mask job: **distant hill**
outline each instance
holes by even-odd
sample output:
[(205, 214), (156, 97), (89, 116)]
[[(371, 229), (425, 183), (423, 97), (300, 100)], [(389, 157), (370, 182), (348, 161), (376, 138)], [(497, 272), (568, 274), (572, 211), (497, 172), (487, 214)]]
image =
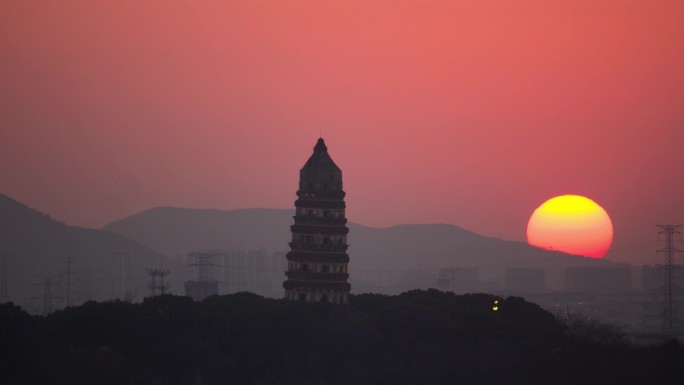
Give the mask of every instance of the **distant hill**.
[(237, 248), (246, 249), (267, 248), (271, 250), (288, 250), (289, 226), (293, 223), (294, 210), (276, 209), (245, 209), (228, 211), (163, 207), (159, 207), (142, 212), (106, 225), (103, 229), (138, 241), (165, 255), (180, 257), (189, 251), (205, 249), (230, 249)]
[[(503, 286), (503, 275), (506, 267), (540, 267), (546, 271), (548, 288), (561, 288), (564, 269), (571, 266), (611, 266), (615, 263), (535, 248), (523, 243), (485, 237), (453, 225), (443, 224), (422, 224), (402, 225), (385, 228), (375, 228), (349, 223), (350, 280), (354, 292), (370, 291), (396, 293), (409, 289), (435, 287), (437, 269), (444, 267), (479, 267), (481, 280), (488, 282), (488, 289)], [(104, 229), (138, 241), (165, 255), (180, 257), (189, 251), (200, 249), (216, 249), (221, 250), (266, 248), (270, 251), (287, 251), (294, 210), (276, 209), (246, 209), (227, 211), (202, 209), (159, 207), (108, 224)]]
[(147, 294), (145, 268), (158, 265), (161, 261), (161, 254), (135, 241), (107, 231), (69, 226), (4, 195), (0, 194), (0, 253), (7, 257), (8, 298), (29, 310), (38, 311), (42, 310), (42, 302), (44, 277), (51, 277), (51, 293), (54, 298), (52, 304), (55, 309), (64, 305), (66, 293), (67, 263), (66, 257), (72, 257), (71, 268), (70, 290), (73, 305), (88, 299), (104, 299), (120, 297), (124, 291), (121, 278), (123, 269), (121, 251), (127, 251), (131, 257), (131, 294), (140, 299)]

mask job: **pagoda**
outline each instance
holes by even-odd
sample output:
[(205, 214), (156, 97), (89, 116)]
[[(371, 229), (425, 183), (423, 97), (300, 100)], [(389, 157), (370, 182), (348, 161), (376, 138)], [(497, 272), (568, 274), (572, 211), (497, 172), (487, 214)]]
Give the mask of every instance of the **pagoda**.
[(342, 172), (329, 155), (324, 140), (319, 138), (309, 159), (300, 171), (299, 189), (295, 203), (296, 211), (294, 218), (294, 223), (291, 227), (292, 238), (290, 244), (290, 251), (287, 255), (288, 267), (283, 285), (286, 298), (293, 301), (347, 303), (350, 290), (347, 267), (349, 261), (347, 239), (348, 229), (346, 225), (344, 193), (342, 187)]

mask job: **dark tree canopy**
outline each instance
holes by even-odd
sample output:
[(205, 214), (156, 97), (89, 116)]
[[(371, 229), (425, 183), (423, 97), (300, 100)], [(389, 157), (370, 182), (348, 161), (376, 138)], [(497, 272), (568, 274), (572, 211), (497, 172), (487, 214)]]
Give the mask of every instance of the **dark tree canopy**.
[(211, 297), (199, 303), (186, 297), (164, 296), (149, 298), (139, 305), (122, 302), (89, 303), (53, 313), (45, 317), (31, 316), (13, 304), (0, 305), (0, 383), (7, 384), (409, 384), (656, 384), (684, 383), (684, 351), (675, 340), (663, 346), (638, 347), (630, 345), (614, 330), (585, 320), (560, 321), (536, 305), (515, 297), (499, 298), (484, 294), (457, 295), (431, 290), (415, 290), (396, 296), (370, 294), (354, 295), (346, 306), (323, 303), (294, 303), (264, 298), (248, 293)]

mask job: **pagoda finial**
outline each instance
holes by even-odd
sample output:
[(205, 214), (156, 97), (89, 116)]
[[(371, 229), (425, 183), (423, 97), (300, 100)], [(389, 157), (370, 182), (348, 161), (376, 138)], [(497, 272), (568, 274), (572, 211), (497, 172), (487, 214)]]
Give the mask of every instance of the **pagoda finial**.
[(314, 152), (327, 152), (327, 147), (322, 137), (318, 139), (316, 144), (314, 148)]

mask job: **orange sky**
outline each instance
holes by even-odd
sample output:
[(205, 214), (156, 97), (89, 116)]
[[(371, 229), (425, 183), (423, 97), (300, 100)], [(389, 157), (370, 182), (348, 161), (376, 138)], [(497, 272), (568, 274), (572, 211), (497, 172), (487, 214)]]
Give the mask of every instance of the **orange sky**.
[(71, 224), (97, 226), (144, 209), (162, 205), (227, 209), (250, 207), (293, 207), (299, 173), (321, 130), (333, 157), (343, 170), (350, 220), (371, 226), (434, 222), (453, 223), (486, 235), (524, 241), (527, 221), (536, 206), (555, 195), (578, 194), (590, 197), (606, 209), (614, 221), (616, 245), (655, 238), (655, 223), (684, 223), (682, 172), (684, 143), (684, 1), (396, 1), (74, 1), (19, 1), (0, 2), (0, 191)]

